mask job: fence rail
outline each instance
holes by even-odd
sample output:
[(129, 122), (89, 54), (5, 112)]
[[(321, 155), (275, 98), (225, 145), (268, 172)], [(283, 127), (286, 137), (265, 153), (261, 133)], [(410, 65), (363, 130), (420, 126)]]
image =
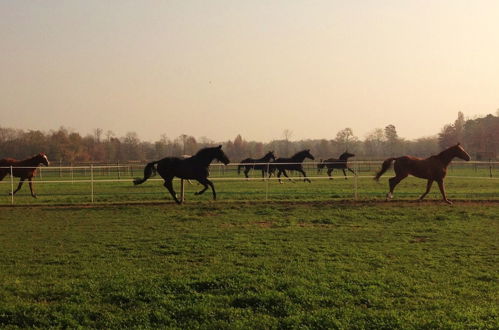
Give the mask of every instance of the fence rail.
[[(39, 167), (35, 189), (43, 190), (38, 200), (32, 200), (27, 191), (22, 190), (14, 197), (13, 193), (16, 183), (14, 178), (16, 167), (0, 167), (10, 175), (10, 180), (0, 181), (0, 188), (10, 184), (10, 199), (0, 199), (0, 204), (14, 204), (17, 199), (19, 204), (46, 203), (88, 203), (112, 201), (115, 193), (120, 201), (146, 200), (157, 194), (164, 197), (166, 190), (160, 185), (148, 185), (148, 189), (133, 187), (132, 182), (133, 177), (141, 177), (145, 164), (91, 165), (81, 166), (67, 166)], [(341, 190), (340, 197), (357, 199), (383, 196), (386, 192), (386, 185), (373, 185), (372, 180), (375, 171), (379, 170), (382, 161), (351, 161), (347, 164), (356, 173), (348, 175), (348, 180), (344, 180), (343, 172), (335, 168), (333, 174), (334, 184), (330, 184), (326, 169), (319, 173), (317, 164), (338, 164), (331, 162), (303, 162), (303, 168), (307, 173), (307, 177), (316, 182), (317, 189), (313, 189), (314, 185), (297, 185), (290, 188), (277, 188), (271, 187), (278, 179), (275, 175), (262, 177), (259, 170), (251, 171), (249, 179), (238, 173), (239, 166), (267, 166), (267, 171), (273, 163), (233, 163), (226, 165), (213, 163), (210, 167), (210, 180), (220, 183), (216, 188), (218, 192), (225, 192), (235, 199), (284, 199), (291, 195), (293, 199), (300, 198), (321, 198), (320, 194), (328, 195), (332, 191)], [(472, 196), (472, 198), (499, 199), (499, 162), (481, 162), (477, 161), (463, 162), (456, 161), (450, 164), (446, 181), (454, 181), (457, 188), (456, 196)], [(414, 197), (422, 192), (422, 183), (418, 182), (408, 192), (398, 187), (401, 196)], [(186, 190), (193, 190), (189, 184), (185, 185), (181, 180), (176, 180), (180, 185), (180, 196), (184, 195)], [(296, 181), (302, 178), (295, 173), (290, 175), (291, 179)], [(148, 180), (154, 182), (163, 180), (157, 177)], [(391, 173), (387, 173), (384, 178), (389, 177)], [(77, 196), (74, 198), (67, 198), (67, 196)], [(288, 179), (281, 177), (283, 181)]]

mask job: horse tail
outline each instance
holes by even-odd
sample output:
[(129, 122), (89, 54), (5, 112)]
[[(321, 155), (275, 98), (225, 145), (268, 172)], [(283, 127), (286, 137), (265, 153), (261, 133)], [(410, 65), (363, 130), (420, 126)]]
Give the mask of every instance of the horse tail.
[(154, 165), (158, 162), (156, 160), (155, 162), (151, 162), (146, 165), (144, 169), (144, 178), (137, 178), (133, 180), (134, 185), (136, 185), (144, 183), (147, 179), (156, 174), (156, 169)]
[(381, 170), (375, 174), (374, 180), (378, 181), (381, 176), (390, 168), (392, 163), (396, 158), (388, 158), (383, 162)]
[(248, 159), (243, 159), (240, 163), (242, 164), (238, 166), (238, 176), (240, 173), (241, 168), (245, 167), (246, 166), (248, 165), (244, 163), (248, 163), (250, 162), (250, 158), (246, 158)]
[(319, 174), (321, 173), (324, 166), (323, 160), (321, 158), (317, 164), (317, 173)]

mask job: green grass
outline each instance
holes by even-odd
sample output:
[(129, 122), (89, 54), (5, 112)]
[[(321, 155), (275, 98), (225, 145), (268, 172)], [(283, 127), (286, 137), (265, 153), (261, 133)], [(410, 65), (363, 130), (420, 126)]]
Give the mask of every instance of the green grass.
[[(298, 176), (293, 178), (297, 181), (293, 183), (284, 178), (284, 184), (279, 184), (275, 179), (265, 182), (260, 179), (261, 173), (251, 171), (252, 180), (246, 181), (241, 173), (238, 177), (235, 167), (214, 167), (210, 172), (220, 200), (231, 201), (320, 201), (353, 199), (355, 195), (355, 186), (357, 186), (357, 198), (361, 200), (383, 200), (388, 190), (388, 179), (393, 173), (384, 174), (379, 183), (372, 180), (373, 173), (380, 166), (376, 164), (365, 164), (358, 168), (360, 176), (356, 180), (350, 175), (346, 181), (341, 172), (335, 171), (333, 180), (328, 180), (325, 173), (318, 175), (315, 169), (310, 166), (306, 168), (309, 176), (313, 176), (311, 184), (303, 182)], [(43, 169), (35, 184), (35, 190), (40, 198), (34, 200), (30, 195), (27, 183), (15, 196), (14, 203), (19, 205), (40, 204), (74, 204), (91, 203), (93, 189), (93, 200), (97, 203), (109, 203), (151, 201), (159, 201), (172, 202), (171, 196), (162, 185), (162, 181), (158, 175), (140, 186), (133, 186), (132, 178), (141, 175), (142, 167), (122, 169), (119, 173), (115, 170), (98, 168), (94, 170), (94, 184), (90, 183), (90, 170), (82, 169), (70, 172), (69, 168), (62, 171), (51, 167)], [(484, 165), (471, 164), (467, 166), (459, 163), (450, 167), (445, 183), (449, 199), (460, 200), (499, 200), (499, 169), (494, 168), (491, 179), (489, 169)], [(408, 200), (417, 199), (426, 188), (426, 181), (411, 176), (401, 182), (395, 189), (395, 199)], [(199, 191), (202, 187), (194, 181), (194, 185), (186, 184), (186, 200), (191, 201), (206, 201), (212, 199), (210, 189), (203, 196), (194, 196), (194, 192)], [(11, 198), (7, 195), (11, 188), (10, 177), (0, 183), (0, 205), (11, 204)], [(441, 199), (438, 187), (435, 183), (427, 199)], [(179, 192), (179, 182), (175, 181), (175, 189)], [(19, 179), (15, 178), (15, 188)], [(110, 182), (118, 179), (123, 181)]]
[(182, 206), (166, 203), (136, 206), (55, 207), (1, 207), (0, 215), (0, 327), (86, 327), (109, 328), (138, 327), (185, 328), (353, 328), (391, 329), (396, 328), (498, 328), (499, 204), (459, 202), (452, 206), (439, 203), (291, 202), (190, 202)]

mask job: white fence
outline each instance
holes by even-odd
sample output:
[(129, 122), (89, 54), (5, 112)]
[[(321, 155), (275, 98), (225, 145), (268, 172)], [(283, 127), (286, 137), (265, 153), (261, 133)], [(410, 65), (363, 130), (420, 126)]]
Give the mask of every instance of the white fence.
[[(78, 185), (78, 189), (73, 189), (75, 195), (88, 196), (88, 200), (76, 201), (76, 203), (94, 203), (99, 194), (94, 187), (98, 186), (129, 183), (132, 188), (132, 178), (137, 177), (142, 177), (145, 164), (129, 164), (125, 165), (103, 165), (38, 167), (35, 190), (42, 185), (50, 186), (51, 190), (45, 189), (39, 200), (33, 200), (39, 203), (44, 203), (43, 196), (52, 196), (50, 203), (57, 203), (57, 195), (70, 194), (65, 192), (67, 185)], [(499, 198), (499, 162), (454, 162), (449, 166), (447, 178), (455, 178), (469, 180), (489, 180), (491, 187), (487, 187), (487, 196), (495, 199)], [(247, 178), (243, 175), (244, 167), (238, 176), (238, 166), (249, 165), (247, 166), (263, 165), (268, 171), (272, 163), (251, 164), (241, 163), (232, 163), (227, 166), (215, 163), (210, 166), (210, 180), (217, 182), (255, 182), (262, 181), (260, 192), (265, 200), (269, 200), (270, 184), (278, 179), (275, 174), (269, 178), (267, 175), (263, 178), (260, 170), (254, 170), (250, 172), (251, 177)], [(365, 184), (360, 182), (364, 179), (372, 179), (375, 172), (380, 169), (381, 161), (352, 161), (347, 164), (357, 174), (348, 173), (350, 179), (349, 184), (346, 188), (351, 190), (351, 198), (359, 199), (359, 192)], [(326, 174), (327, 168), (326, 166), (319, 175), (317, 167), (318, 162), (304, 162), (303, 166), (308, 178), (314, 181), (330, 179)], [(0, 181), (0, 188), (7, 193), (3, 188), (9, 185), (10, 194), (9, 202), (0, 200), (0, 204), (15, 204), (14, 190), (18, 184), (17, 179), (10, 175), (10, 180)], [(29, 196), (29, 187), (24, 187), (18, 194), (24, 198), (21, 204), (34, 202), (24, 197)], [(334, 169), (333, 175), (335, 179), (342, 178), (344, 173), (338, 169)], [(301, 174), (295, 173), (289, 176), (294, 180), (302, 179)], [(15, 168), (4, 167), (0, 169), (12, 174)], [(180, 194), (182, 199), (184, 195), (184, 185), (181, 181)], [(149, 181), (162, 181), (160, 176), (149, 178)], [(217, 192), (223, 192), (223, 185), (217, 185)], [(380, 194), (386, 193), (386, 186), (380, 187)], [(137, 201), (131, 192), (128, 201)], [(288, 180), (285, 176), (281, 176), (282, 181)], [(236, 189), (244, 190), (244, 186)], [(113, 192), (105, 192), (109, 195)], [(307, 187), (308, 191), (312, 189)]]

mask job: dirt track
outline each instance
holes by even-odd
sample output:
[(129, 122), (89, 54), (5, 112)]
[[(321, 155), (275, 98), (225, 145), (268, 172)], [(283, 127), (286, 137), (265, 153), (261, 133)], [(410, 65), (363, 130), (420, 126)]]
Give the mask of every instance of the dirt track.
[(0, 205), (0, 208), (101, 208), (123, 206), (150, 206), (173, 207), (181, 207), (185, 206), (190, 207), (198, 205), (203, 206), (241, 205), (299, 205), (322, 206), (354, 205), (363, 206), (372, 206), (376, 205), (389, 207), (394, 206), (412, 206), (435, 205), (440, 205), (443, 207), (448, 207), (464, 205), (469, 206), (494, 206), (499, 205), (499, 200), (454, 200), (452, 205), (449, 205), (440, 200), (426, 200), (422, 202), (415, 200), (394, 200), (387, 202), (383, 200), (376, 200), (341, 200), (319, 201), (243, 201), (187, 202), (182, 205), (178, 205), (171, 201), (167, 200), (163, 202), (154, 201), (152, 202), (136, 202), (96, 203), (66, 204), (28, 204)]

